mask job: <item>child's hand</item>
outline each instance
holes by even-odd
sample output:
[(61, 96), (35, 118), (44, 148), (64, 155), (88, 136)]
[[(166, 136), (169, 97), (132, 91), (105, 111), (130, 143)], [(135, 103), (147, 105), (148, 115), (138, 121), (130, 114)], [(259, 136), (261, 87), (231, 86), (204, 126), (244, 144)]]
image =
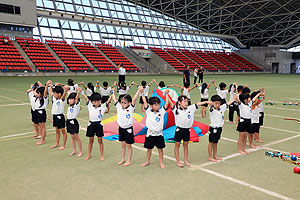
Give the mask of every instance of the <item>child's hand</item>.
[(234, 85), (237, 85), (237, 82), (234, 82)]
[(248, 88), (248, 84), (247, 84), (243, 87)]
[(152, 81), (155, 81), (155, 79), (152, 79)]
[(85, 82), (81, 81), (80, 84), (83, 84)]
[[(69, 89), (69, 88), (66, 84), (64, 87), (65, 92), (66, 91), (70, 90)], [(77, 89), (79, 88), (81, 87), (77, 87)]]
[(169, 94), (170, 90), (171, 89), (166, 89), (164, 92), (165, 94)]
[(48, 87), (50, 85), (52, 81), (50, 80), (48, 80), (46, 84)]
[(99, 84), (99, 81), (97, 81), (96, 84)]
[(56, 81), (55, 86), (59, 85), (59, 82), (58, 84)]
[[(77, 87), (76, 89), (79, 93), (80, 91), (81, 93), (82, 89), (81, 87)], [(69, 89), (69, 88), (68, 87), (68, 89)]]

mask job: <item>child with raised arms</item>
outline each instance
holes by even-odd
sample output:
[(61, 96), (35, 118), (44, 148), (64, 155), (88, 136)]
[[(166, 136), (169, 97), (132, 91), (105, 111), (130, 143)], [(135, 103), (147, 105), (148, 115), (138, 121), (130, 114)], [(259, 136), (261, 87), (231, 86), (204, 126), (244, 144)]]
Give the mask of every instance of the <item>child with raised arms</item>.
[[(177, 127), (176, 129), (174, 138), (175, 144), (174, 152), (177, 163), (177, 166), (181, 167), (185, 167), (184, 166), (180, 161), (179, 156), (179, 150), (181, 141), (183, 140), (184, 156), (184, 164), (187, 166), (191, 166), (189, 162), (188, 161), (188, 144), (190, 140), (190, 128), (192, 127), (194, 120), (194, 114), (198, 107), (202, 105), (208, 103), (206, 102), (199, 102), (195, 104), (188, 106), (188, 100), (187, 96), (182, 95), (178, 97), (178, 102), (177, 100), (176, 107), (170, 100), (169, 102), (171, 106), (172, 112), (174, 113), (175, 119), (175, 123)], [(166, 93), (170, 92), (167, 89)], [(169, 99), (168, 95), (167, 94), (167, 99)]]
[(73, 150), (69, 155), (71, 156), (75, 154), (76, 154), (76, 141), (77, 143), (79, 148), (79, 152), (77, 155), (77, 157), (81, 157), (83, 153), (82, 152), (82, 143), (79, 136), (79, 124), (76, 118), (77, 118), (80, 108), (80, 101), (79, 97), (82, 90), (80, 87), (76, 87), (77, 93), (74, 92), (70, 94), (67, 98), (67, 103), (68, 105), (66, 126), (67, 126), (67, 132), (70, 133), (72, 140), (72, 144)]
[(40, 139), (41, 137), (41, 135), (39, 135), (38, 124), (35, 109), (36, 92), (36, 91), (39, 87), (39, 82), (34, 83), (36, 84), (31, 84), (31, 85), (30, 89), (27, 90), (27, 94), (29, 98), (31, 107), (31, 120), (33, 124), (34, 128), (35, 135), (31, 136), (36, 139)]
[[(208, 101), (209, 95), (209, 88), (211, 85), (211, 84), (210, 82), (207, 86), (207, 83), (204, 83), (201, 85), (198, 83), (195, 84), (199, 87), (200, 92), (201, 102), (202, 102)], [(201, 114), (202, 118), (205, 118), (206, 116), (208, 104), (204, 104), (202, 105), (201, 106)]]
[(152, 153), (152, 149), (156, 146), (158, 150), (160, 162), (160, 166), (161, 168), (165, 168), (165, 166), (163, 162), (163, 148), (165, 148), (165, 144), (163, 134), (162, 132), (164, 123), (164, 116), (166, 113), (169, 101), (168, 94), (167, 96), (166, 103), (161, 109), (160, 106), (161, 100), (157, 97), (150, 97), (149, 100), (149, 106), (146, 100), (144, 92), (142, 87), (141, 91), (143, 102), (144, 100), (144, 107), (146, 111), (147, 118), (146, 119), (146, 125), (148, 129), (146, 134), (144, 146), (147, 150), (147, 155), (146, 162), (141, 165), (143, 167), (150, 165), (150, 161)]
[[(122, 95), (121, 94), (118, 102), (116, 99), (114, 91), (112, 95), (112, 100), (113, 100), (116, 107), (117, 113), (117, 122), (119, 126), (119, 140), (121, 143), (121, 161), (117, 163), (120, 165), (127, 166), (131, 165), (132, 153), (132, 145), (134, 142), (133, 121), (133, 115), (135, 108), (135, 104), (141, 89), (136, 92), (136, 93), (133, 100), (129, 94)], [(125, 163), (126, 146), (128, 150), (128, 157), (126, 162)], [(115, 91), (115, 89), (112, 90)]]
[(210, 106), (209, 112), (210, 122), (209, 136), (208, 153), (208, 159), (209, 161), (218, 162), (218, 160), (222, 160), (222, 158), (218, 157), (217, 154), (217, 145), (220, 138), (221, 138), (222, 128), (224, 124), (224, 114), (228, 105), (230, 105), (236, 100), (234, 99), (222, 105), (221, 104), (222, 98), (218, 95), (213, 95), (208, 103)]
[[(110, 93), (111, 95), (112, 89), (117, 83), (115, 82), (112, 86), (108, 87), (108, 82), (104, 81), (103, 83), (103, 87), (99, 86), (99, 82), (98, 80), (96, 86), (100, 91), (100, 93), (102, 97), (101, 102), (102, 104), (107, 102), (107, 101), (109, 98)], [(110, 109), (109, 105), (108, 105), (106, 113), (108, 113)]]
[(101, 105), (101, 96), (100, 94), (96, 92), (91, 95), (90, 99), (85, 95), (83, 91), (81, 93), (87, 103), (89, 115), (89, 121), (90, 121), (87, 128), (86, 135), (89, 139), (88, 152), (88, 156), (84, 159), (88, 161), (91, 157), (92, 147), (93, 149), (94, 138), (95, 134), (97, 136), (100, 149), (100, 161), (104, 160), (103, 150), (104, 152), (104, 146), (102, 137), (104, 136), (103, 130), (103, 126), (101, 122), (106, 111), (109, 103), (110, 103), (111, 97), (110, 97), (106, 103)]
[(212, 80), (212, 82), (215, 87), (217, 94), (218, 95), (220, 96), (222, 100), (221, 101), (221, 105), (225, 104), (226, 103), (227, 93), (228, 95), (228, 90), (226, 90), (226, 84), (222, 82), (219, 84), (219, 88), (216, 86), (215, 81), (216, 80)]
[[(153, 80), (147, 84), (147, 82), (143, 80), (142, 82), (141, 80), (141, 85), (137, 87), (140, 88), (138, 89), (143, 88), (144, 90), (144, 95), (147, 102), (148, 102), (148, 97), (150, 86), (153, 82)], [(141, 111), (145, 110), (143, 108), (143, 106), (144, 103), (141, 92), (139, 95), (140, 97), (139, 103), (141, 104)]]
[[(55, 144), (51, 146), (51, 148), (55, 148), (59, 146), (60, 135), (60, 131), (62, 133), (63, 137), (63, 143), (59, 150), (64, 150), (66, 145), (67, 137), (65, 126), (65, 118), (63, 112), (64, 114), (65, 99), (66, 93), (69, 88), (68, 86), (64, 86), (65, 90), (60, 86), (58, 85), (54, 87), (55, 88), (50, 87), (50, 94), (52, 102), (52, 107), (53, 123), (53, 127), (55, 127), (56, 131), (56, 142)], [(52, 82), (49, 83), (52, 84)]]
[(171, 86), (175, 86), (180, 88), (181, 90), (181, 95), (183, 95), (187, 97), (188, 99), (188, 105), (191, 105), (191, 102), (190, 91), (197, 87), (197, 85), (195, 85), (191, 88), (190, 89), (190, 84), (189, 82), (185, 82), (184, 85), (184, 87), (182, 87), (176, 84), (170, 85)]

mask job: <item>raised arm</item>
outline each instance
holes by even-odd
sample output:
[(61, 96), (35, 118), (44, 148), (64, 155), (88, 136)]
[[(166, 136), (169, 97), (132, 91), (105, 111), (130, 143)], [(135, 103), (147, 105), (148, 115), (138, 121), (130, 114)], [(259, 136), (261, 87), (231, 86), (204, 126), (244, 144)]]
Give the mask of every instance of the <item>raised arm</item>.
[(212, 80), (212, 84), (213, 84), (216, 89), (217, 87), (215, 83), (215, 80)]
[(77, 94), (75, 98), (75, 102), (77, 105), (79, 100), (80, 94), (82, 92), (82, 88), (78, 87), (75, 89), (77, 90)]
[(158, 87), (159, 85), (155, 79), (152, 80)]
[(56, 87), (58, 85), (64, 87), (64, 84), (56, 82), (55, 85)]
[(86, 90), (87, 88), (82, 80), (79, 84), (78, 82), (78, 85), (82, 85)]
[(83, 92), (85, 91), (81, 91), (81, 95), (83, 96), (87, 103), (89, 100), (85, 93)]
[[(68, 86), (64, 86), (64, 92), (62, 96), (62, 100), (64, 101), (68, 90), (69, 90), (69, 87)], [(78, 86), (78, 88), (79, 88), (79, 87)]]
[(131, 87), (133, 85), (138, 86), (136, 87), (140, 86), (136, 83), (134, 82), (130, 82), (132, 83), (128, 86)]
[(209, 103), (209, 101), (205, 101), (203, 102), (199, 102), (195, 103), (198, 105), (196, 106), (201, 106), (207, 103), (208, 105)]
[(113, 92), (111, 96), (112, 96), (112, 99), (115, 105), (117, 102), (115, 95), (115, 88), (112, 88)]
[(225, 103), (228, 105), (228, 106), (232, 104), (232, 103), (236, 101), (236, 102), (240, 102), (239, 101), (236, 95), (235, 95), (233, 99), (230, 101)]
[(27, 94), (32, 91), (33, 91), (33, 84), (31, 84), (30, 87), (26, 92)]
[[(48, 86), (53, 83), (52, 82), (51, 80), (48, 80), (44, 91), (44, 98), (47, 98), (48, 94)], [(52, 89), (52, 85), (50, 88)]]
[(182, 87), (176, 84), (171, 85), (177, 87), (178, 87), (183, 90), (185, 88), (183, 87)]
[(108, 100), (107, 99), (106, 105), (108, 106), (111, 101), (112, 97), (112, 96), (111, 94)]
[(192, 86), (194, 87), (188, 89), (188, 91), (190, 91), (197, 87), (197, 85)]
[(166, 104), (164, 106), (166, 110), (169, 103), (172, 110), (173, 109), (175, 105), (173, 103), (170, 99), (169, 97), (169, 93), (170, 89), (166, 89), (164, 92), (164, 93), (166, 97)]
[(109, 86), (112, 88), (116, 86), (117, 84), (116, 80), (113, 85)]
[(144, 88), (141, 88), (143, 87), (139, 88), (134, 96), (132, 101), (132, 105), (135, 106), (135, 104), (139, 96), (139, 93), (141, 93), (141, 90)]
[(149, 82), (148, 85), (149, 87), (154, 81), (153, 80)]
[(142, 87), (140, 92), (142, 93), (142, 99), (144, 103), (144, 108), (146, 109), (148, 106), (148, 104), (145, 97), (144, 92), (144, 87), (143, 89)]

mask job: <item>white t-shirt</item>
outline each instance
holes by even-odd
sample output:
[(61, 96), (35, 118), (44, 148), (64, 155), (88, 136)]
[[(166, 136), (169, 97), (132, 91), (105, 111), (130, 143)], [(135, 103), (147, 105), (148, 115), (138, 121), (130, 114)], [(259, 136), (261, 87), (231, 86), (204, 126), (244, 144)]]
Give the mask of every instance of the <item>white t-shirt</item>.
[(42, 98), (44, 99), (44, 103), (42, 107), (41, 105), (40, 98), (36, 98), (34, 108), (36, 109), (34, 110), (39, 110), (46, 109), (46, 108), (48, 104), (48, 97), (44, 98), (44, 95)]
[(119, 102), (118, 102), (114, 105), (116, 106), (117, 114), (117, 122), (119, 126), (120, 127), (125, 129), (131, 127), (133, 124), (133, 115), (135, 108), (136, 107), (131, 105), (131, 104), (125, 109), (124, 110)]
[(209, 97), (209, 92), (208, 94), (209, 89), (208, 88), (204, 89), (203, 95), (201, 92), (202, 88), (200, 87), (199, 86), (200, 94), (201, 98), (206, 99), (210, 98)]
[[(86, 96), (90, 97), (93, 93), (93, 91), (91, 89), (87, 88), (86, 89)], [(94, 87), (94, 91), (96, 91), (96, 87)]]
[(222, 104), (218, 110), (216, 108), (212, 107), (211, 106), (209, 110), (210, 122), (211, 122), (210, 125), (211, 127), (216, 128), (222, 127), (224, 124), (224, 114), (226, 110), (227, 106), (227, 104), (223, 104), (223, 106)]
[(146, 121), (146, 125), (148, 129), (146, 137), (153, 136), (162, 136), (163, 134), (162, 132), (164, 124), (164, 116), (166, 112), (164, 108), (165, 107), (163, 107), (155, 113), (153, 111), (150, 107), (149, 105), (148, 108), (146, 110), (146, 114), (147, 116)]
[(102, 96), (109, 96), (112, 90), (112, 89), (113, 88), (109, 87), (105, 89), (101, 87), (99, 87), (100, 92)]
[(126, 90), (124, 90), (120, 88), (119, 91), (119, 95), (127, 94), (129, 89), (130, 89), (127, 85)]
[(75, 104), (71, 106), (70, 104), (67, 111), (67, 119), (76, 119), (78, 115), (80, 108), (80, 102), (76, 103), (78, 104), (74, 103)]
[(35, 101), (36, 97), (34, 96), (34, 92), (32, 91), (28, 93), (29, 98), (31, 106), (31, 108), (34, 112), (35, 110)]
[(97, 122), (101, 121), (104, 115), (107, 108), (107, 104), (106, 103), (99, 106), (100, 107), (95, 108), (93, 104), (92, 104), (90, 100), (88, 103), (89, 119), (92, 122)]
[(74, 93), (75, 92), (76, 94), (76, 89), (78, 86), (78, 84), (73, 85), (75, 86), (67, 86), (69, 87), (68, 94)]
[(255, 108), (250, 110), (251, 112), (251, 122), (252, 124), (257, 123), (259, 123), (260, 110), (259, 106), (255, 106)]
[[(147, 97), (149, 92), (150, 87), (147, 85), (144, 89), (144, 96)], [(139, 92), (139, 96), (142, 96), (141, 92), (140, 94)], [(139, 86), (138, 89), (142, 87), (144, 86)]]
[(61, 98), (60, 99), (56, 99), (53, 95), (52, 97), (52, 114), (55, 115), (63, 114), (64, 113), (64, 109), (65, 103), (66, 101)]
[(247, 119), (251, 119), (251, 111), (250, 113), (251, 108), (249, 104), (245, 105), (244, 103), (240, 103), (239, 108), (240, 112), (240, 116), (243, 118)]
[(118, 71), (119, 75), (126, 75), (126, 69), (122, 67), (120, 67)]
[(194, 114), (197, 108), (199, 107), (195, 104), (189, 106), (185, 109), (178, 108), (178, 110), (175, 105), (172, 111), (175, 117), (175, 123), (177, 127), (184, 128), (191, 128), (193, 124), (194, 120)]
[(226, 99), (228, 92), (228, 90), (221, 90), (218, 88), (216, 88), (217, 95), (219, 95), (222, 99)]
[(197, 72), (198, 74), (198, 70), (195, 69), (194, 72), (194, 77), (197, 77), (198, 76)]
[(262, 101), (259, 105), (259, 110), (260, 112), (264, 112), (263, 103)]
[(184, 95), (188, 97), (190, 100), (190, 93), (187, 88), (184, 87), (182, 93), (182, 95)]
[(234, 84), (231, 88), (230, 93), (230, 100), (231, 102), (234, 98), (236, 94), (234, 88), (235, 90), (235, 88)]

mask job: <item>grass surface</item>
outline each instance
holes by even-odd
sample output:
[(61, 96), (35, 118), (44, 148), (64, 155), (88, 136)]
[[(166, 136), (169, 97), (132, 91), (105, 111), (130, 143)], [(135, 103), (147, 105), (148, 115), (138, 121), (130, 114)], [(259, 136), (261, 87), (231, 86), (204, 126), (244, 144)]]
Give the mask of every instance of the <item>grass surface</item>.
[[(158, 155), (152, 154), (151, 165), (145, 168), (139, 166), (146, 160), (146, 153), (143, 149), (141, 144), (136, 144), (133, 153), (133, 164), (128, 167), (118, 166), (117, 163), (122, 155), (119, 142), (104, 141), (105, 155), (105, 162), (99, 162), (99, 148), (97, 143), (94, 144), (92, 158), (88, 161), (84, 161), (87, 151), (88, 142), (84, 130), (80, 130), (80, 134), (83, 144), (84, 156), (80, 158), (67, 156), (72, 150), (71, 140), (68, 136), (67, 147), (63, 152), (49, 147), (55, 143), (55, 132), (50, 121), (47, 122), (47, 133), (46, 144), (41, 146), (34, 146), (35, 140), (31, 137), (33, 128), (30, 118), (30, 108), (29, 101), (26, 91), (32, 83), (39, 80), (44, 83), (50, 79), (54, 82), (66, 83), (67, 77), (0, 77), (0, 172), (0, 189), (1, 199), (144, 199), (274, 199), (270, 192), (279, 193), (281, 198), (300, 199), (299, 185), (300, 175), (293, 173), (294, 165), (276, 158), (267, 157), (264, 154), (267, 149), (259, 149), (245, 156), (235, 156), (217, 164), (207, 164), (207, 148), (208, 140), (207, 136), (200, 137), (200, 143), (189, 144), (189, 161), (196, 167), (188, 168), (178, 168), (173, 160), (174, 156), (174, 144), (167, 143), (167, 147), (164, 149), (166, 169), (160, 169)], [(215, 78), (217, 84), (222, 81), (228, 85), (235, 81), (242, 85), (248, 84), (251, 89), (258, 89), (263, 85), (266, 89), (266, 99), (278, 102), (276, 106), (264, 106), (265, 112), (265, 120), (264, 125), (261, 129), (261, 138), (267, 147), (285, 152), (300, 152), (300, 137), (299, 124), (294, 121), (285, 121), (282, 117), (300, 118), (300, 106), (285, 106), (280, 103), (286, 100), (300, 102), (299, 83), (299, 76), (289, 75), (255, 74), (251, 75), (205, 75), (205, 82)], [(238, 133), (234, 124), (230, 124), (226, 121), (218, 147), (219, 156), (224, 157), (236, 154)], [(102, 76), (100, 77), (73, 77), (76, 83), (82, 81), (86, 82), (107, 81), (111, 84), (117, 76)], [(182, 84), (182, 76), (171, 75), (169, 76), (155, 76), (157, 81), (163, 80), (167, 84)], [(88, 114), (87, 108), (83, 103), (79, 115), (80, 127), (87, 128)], [(153, 76), (126, 76), (127, 83), (134, 81), (138, 83), (142, 80), (151, 81)], [(191, 91), (192, 103), (200, 100), (199, 88)], [(209, 124), (209, 118), (200, 118), (200, 109), (195, 114), (195, 120)], [(111, 111), (104, 116), (105, 119), (116, 114), (113, 104), (111, 104)], [(24, 133), (23, 135), (6, 138), (2, 136)], [(216, 93), (212, 85), (209, 92), (210, 96)], [(48, 105), (47, 112), (51, 119), (51, 105)], [(132, 96), (137, 90), (134, 86), (129, 92)], [(138, 104), (135, 112), (141, 113), (139, 104)], [(183, 160), (182, 146), (179, 153)], [(228, 111), (226, 111), (224, 119), (228, 119)], [(153, 83), (151, 91), (157, 87)], [(268, 192), (260, 191), (265, 188)], [(286, 138), (290, 140), (281, 141)]]

